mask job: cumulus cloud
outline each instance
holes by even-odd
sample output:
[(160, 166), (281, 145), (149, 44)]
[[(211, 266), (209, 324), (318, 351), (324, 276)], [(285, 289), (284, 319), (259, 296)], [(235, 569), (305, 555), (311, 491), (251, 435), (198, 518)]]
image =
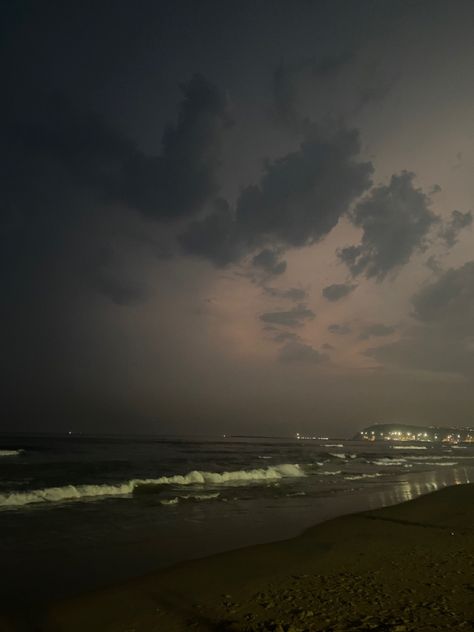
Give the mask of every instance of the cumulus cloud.
[(443, 225), (439, 232), (439, 236), (448, 248), (453, 247), (457, 242), (459, 233), (464, 229), (472, 225), (473, 217), (471, 210), (465, 213), (455, 210), (451, 214), (450, 221)]
[(352, 331), (351, 327), (349, 325), (343, 324), (333, 323), (335, 324), (330, 324), (328, 327), (328, 331), (333, 334), (340, 335), (346, 335), (351, 333)]
[(299, 342), (289, 342), (281, 348), (279, 355), (279, 361), (286, 363), (298, 363), (321, 364), (327, 360), (327, 355), (320, 352), (309, 345)]
[(305, 246), (319, 241), (332, 230), (353, 201), (370, 187), (373, 168), (371, 163), (356, 161), (360, 151), (359, 135), (355, 130), (340, 129), (328, 135), (318, 135), (304, 141), (297, 150), (266, 164), (263, 176), (258, 184), (244, 188), (237, 201), (235, 209), (222, 206), (203, 219), (191, 223), (180, 238), (185, 252), (207, 258), (217, 265), (224, 265), (233, 261), (237, 261), (263, 247), (271, 250)]
[(363, 328), (361, 332), (359, 337), (364, 340), (368, 339), (372, 337), (384, 337), (393, 334), (396, 330), (395, 326), (386, 325), (382, 323), (374, 323)]
[(276, 311), (263, 313), (259, 317), (261, 321), (268, 324), (288, 326), (291, 327), (300, 326), (305, 322), (303, 321), (314, 319), (315, 313), (304, 304), (301, 304), (291, 310), (283, 311)]
[(390, 273), (407, 263), (415, 251), (423, 249), (428, 231), (439, 219), (430, 209), (431, 201), (430, 197), (414, 185), (414, 174), (405, 171), (400, 174), (392, 176), (389, 184), (375, 187), (357, 204), (349, 216), (353, 224), (363, 231), (361, 244), (344, 248), (338, 253), (341, 260), (347, 265), (354, 277), (363, 274), (368, 278), (374, 278), (381, 281)]
[(328, 301), (335, 302), (343, 298), (349, 294), (356, 289), (357, 285), (345, 284), (333, 284), (326, 287), (322, 290), (322, 294)]

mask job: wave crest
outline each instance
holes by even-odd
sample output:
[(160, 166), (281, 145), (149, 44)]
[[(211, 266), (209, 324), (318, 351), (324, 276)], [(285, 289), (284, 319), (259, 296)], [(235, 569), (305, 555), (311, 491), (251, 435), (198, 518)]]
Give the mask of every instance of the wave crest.
[(113, 485), (104, 484), (96, 485), (70, 485), (31, 490), (4, 494), (0, 494), (0, 508), (16, 508), (36, 503), (51, 502), (79, 501), (85, 499), (132, 495), (134, 491), (149, 487), (157, 487), (167, 485), (224, 485), (228, 483), (236, 483), (266, 481), (290, 477), (303, 477), (305, 473), (299, 464), (282, 464), (265, 468), (224, 472), (192, 471), (185, 475), (164, 476), (156, 479), (136, 479)]
[(8, 450), (0, 450), (0, 457), (18, 456), (24, 452), (24, 450), (20, 449), (10, 450), (12, 449)]

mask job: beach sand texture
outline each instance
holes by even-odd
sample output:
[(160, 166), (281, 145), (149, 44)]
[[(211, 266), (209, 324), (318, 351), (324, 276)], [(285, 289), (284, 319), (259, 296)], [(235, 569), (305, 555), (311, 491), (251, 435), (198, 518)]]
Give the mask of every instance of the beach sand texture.
[(377, 630), (389, 630), (393, 632), (441, 630), (474, 630), (474, 485), (459, 485), (426, 495), (407, 503), (335, 519), (316, 526), (294, 539), (237, 550), (182, 564), (109, 589), (48, 606), (29, 613), (18, 613), (0, 626), (1, 631), (33, 629), (50, 632), (123, 632), (232, 631), (237, 632), (270, 631), (283, 632)]

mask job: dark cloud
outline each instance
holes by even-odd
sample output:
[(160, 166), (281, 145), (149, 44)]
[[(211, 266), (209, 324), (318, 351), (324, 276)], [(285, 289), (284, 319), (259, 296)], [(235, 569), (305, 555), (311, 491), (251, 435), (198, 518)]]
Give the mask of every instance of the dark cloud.
[(328, 331), (333, 334), (342, 335), (346, 335), (351, 333), (352, 331), (351, 327), (345, 324), (341, 324), (335, 323), (328, 326)]
[[(173, 236), (167, 223), (160, 226), (163, 249), (158, 242), (152, 245), (153, 228), (146, 227), (138, 210), (157, 220), (172, 220), (198, 212), (207, 199), (215, 196), (220, 134), (228, 123), (226, 100), (222, 93), (204, 78), (197, 75), (182, 87), (183, 95), (176, 124), (167, 127), (163, 135), (162, 152), (158, 155), (145, 155), (133, 142), (98, 115), (83, 111), (69, 100), (61, 96), (36, 92), (33, 98), (25, 99), (21, 93), (12, 95), (1, 103), (2, 151), (0, 155), (0, 175), (2, 182), (0, 236), (5, 261), (3, 286), (10, 285), (17, 294), (27, 293), (37, 275), (56, 280), (60, 276), (50, 269), (60, 260), (64, 275), (69, 269), (70, 277), (60, 281), (81, 290), (85, 282), (120, 305), (131, 304), (144, 300), (147, 293), (139, 279), (132, 279), (122, 265), (122, 277), (101, 262), (102, 253), (113, 243), (139, 235), (142, 250), (154, 250), (156, 257), (170, 256)], [(60, 294), (63, 288), (56, 286), (55, 292)]]
[(443, 271), (443, 268), (438, 257), (435, 255), (430, 255), (426, 261), (425, 262), (426, 267), (432, 272), (436, 275), (440, 275)]
[(301, 288), (293, 288), (283, 289), (268, 287), (264, 288), (265, 293), (272, 297), (279, 298), (288, 299), (297, 302), (301, 302), (308, 298), (308, 292)]
[(50, 95), (37, 95), (33, 103), (3, 105), (4, 151), (1, 164), (5, 185), (3, 204), (5, 214), (10, 217), (41, 211), (43, 207), (50, 208), (49, 197), (57, 197), (59, 191), (77, 197), (79, 189), (96, 202), (115, 202), (139, 210), (156, 219), (174, 219), (198, 212), (217, 191), (216, 174), (219, 162), (220, 137), (223, 130), (229, 123), (226, 100), (223, 94), (203, 77), (196, 75), (182, 87), (184, 97), (179, 109), (177, 124), (166, 127), (162, 140), (162, 153), (154, 156), (143, 154), (135, 144), (97, 115), (80, 111), (64, 98)]
[(292, 332), (284, 331), (283, 331), (279, 333), (272, 339), (276, 342), (279, 343), (290, 341), (297, 341), (300, 339), (298, 335)]
[(334, 346), (328, 343), (323, 343), (323, 345), (321, 347), (322, 349), (330, 351), (330, 350), (334, 350)]
[(360, 150), (358, 134), (353, 130), (340, 130), (327, 140), (320, 137), (304, 141), (298, 150), (267, 164), (264, 174), (259, 185), (246, 187), (240, 196), (236, 211), (236, 234), (243, 237), (249, 245), (269, 239), (287, 247), (299, 247), (318, 241), (332, 230), (353, 199), (357, 197), (369, 187), (372, 168), (371, 163), (359, 163), (354, 160)]
[(459, 374), (470, 379), (474, 378), (474, 261), (469, 261), (461, 267), (447, 270), (435, 281), (422, 288), (412, 299), (414, 310), (413, 314), (418, 324), (406, 331), (399, 341), (370, 350), (367, 353), (381, 362), (396, 367), (435, 372), (443, 372)]
[(235, 224), (232, 211), (225, 200), (219, 199), (215, 205), (215, 209), (203, 219), (191, 222), (179, 238), (180, 243), (185, 253), (208, 259), (216, 266), (222, 267), (239, 260), (243, 255), (242, 245), (235, 239)]
[(469, 211), (464, 213), (457, 210), (454, 210), (451, 214), (450, 220), (443, 226), (439, 232), (439, 236), (448, 248), (452, 247), (456, 244), (460, 231), (467, 227), (471, 226), (473, 219), (472, 211)]
[(279, 355), (279, 361), (286, 363), (299, 363), (320, 364), (328, 360), (327, 355), (320, 352), (309, 345), (299, 342), (289, 342), (281, 348)]
[(266, 164), (264, 173), (259, 184), (246, 187), (239, 196), (235, 210), (223, 207), (210, 213), (206, 218), (192, 223), (181, 237), (181, 242), (186, 253), (205, 257), (220, 266), (238, 260), (263, 246), (276, 245), (281, 249), (304, 246), (317, 242), (329, 233), (352, 202), (368, 189), (373, 168), (371, 163), (356, 161), (360, 148), (358, 133), (354, 130), (340, 129), (326, 137), (321, 135), (304, 141), (298, 150)]
[(365, 51), (353, 49), (324, 57), (310, 57), (293, 62), (280, 63), (273, 76), (273, 95), (275, 120), (277, 124), (294, 132), (307, 133), (313, 124), (306, 112), (310, 112), (312, 120), (320, 121), (330, 116), (348, 117), (356, 113), (369, 104), (386, 97), (396, 78), (393, 73), (389, 73), (382, 65), (378, 54), (366, 47)]
[(357, 285), (345, 284), (332, 284), (332, 285), (325, 287), (322, 291), (323, 296), (328, 300), (332, 302), (338, 301), (348, 295), (356, 289)]
[(304, 321), (313, 319), (315, 317), (315, 313), (303, 304), (301, 304), (291, 310), (283, 311), (277, 311), (264, 313), (259, 316), (261, 321), (268, 324), (289, 326), (291, 327), (303, 325)]
[(474, 261), (469, 261), (459, 268), (450, 269), (445, 272), (434, 282), (424, 287), (413, 297), (414, 315), (420, 322), (442, 325), (456, 335), (467, 334), (474, 334)]
[(252, 264), (257, 267), (261, 268), (268, 274), (277, 276), (285, 272), (287, 265), (286, 261), (279, 259), (279, 254), (277, 251), (266, 248), (253, 257)]
[(381, 281), (390, 273), (407, 263), (414, 252), (424, 247), (427, 233), (438, 218), (430, 209), (431, 199), (421, 189), (413, 187), (414, 174), (404, 170), (401, 174), (393, 175), (389, 184), (375, 187), (367, 196), (358, 203), (350, 214), (351, 223), (363, 230), (362, 240), (359, 245), (344, 248), (338, 253), (341, 260), (347, 265), (354, 276), (363, 274), (368, 278), (374, 278)]
[(364, 340), (373, 337), (384, 337), (393, 334), (397, 329), (393, 326), (386, 325), (382, 323), (374, 323), (363, 328), (361, 332), (359, 337)]
[(420, 371), (432, 373), (445, 373), (459, 375), (469, 379), (474, 379), (474, 336), (470, 341), (454, 336), (446, 337), (442, 331), (436, 328), (424, 327), (415, 327), (405, 333), (402, 339), (393, 343), (367, 350), (364, 355), (374, 358), (385, 366), (399, 369)]
[(184, 98), (180, 106), (177, 123), (166, 127), (162, 140), (162, 154), (156, 157), (149, 157), (136, 152), (124, 166), (122, 177), (122, 189), (127, 202), (152, 217), (160, 219), (174, 219), (178, 217), (191, 215), (202, 209), (205, 203), (217, 193), (218, 188), (216, 176), (220, 158), (220, 141), (223, 130), (231, 124), (225, 95), (205, 78), (196, 74), (188, 83), (182, 86)]
[(340, 72), (342, 68), (354, 59), (353, 53), (345, 52), (335, 56), (326, 57), (322, 59), (310, 58), (291, 64), (280, 63), (273, 75), (273, 93), (275, 118), (277, 123), (296, 131), (306, 131), (312, 125), (308, 119), (301, 116), (298, 110), (299, 85), (303, 80), (307, 85), (308, 81), (315, 85), (327, 85), (328, 81), (335, 78)]

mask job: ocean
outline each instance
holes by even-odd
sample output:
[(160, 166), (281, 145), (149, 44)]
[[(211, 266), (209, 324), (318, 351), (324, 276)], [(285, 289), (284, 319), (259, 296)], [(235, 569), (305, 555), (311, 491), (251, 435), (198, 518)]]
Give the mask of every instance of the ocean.
[(474, 446), (374, 442), (334, 439), (298, 439), (227, 437), (150, 437), (44, 436), (0, 436), (0, 558), (2, 562), (2, 586), (0, 597), (8, 602), (65, 597), (125, 580), (178, 562), (243, 546), (292, 537), (312, 525), (336, 516), (402, 502), (443, 487), (474, 481)]

